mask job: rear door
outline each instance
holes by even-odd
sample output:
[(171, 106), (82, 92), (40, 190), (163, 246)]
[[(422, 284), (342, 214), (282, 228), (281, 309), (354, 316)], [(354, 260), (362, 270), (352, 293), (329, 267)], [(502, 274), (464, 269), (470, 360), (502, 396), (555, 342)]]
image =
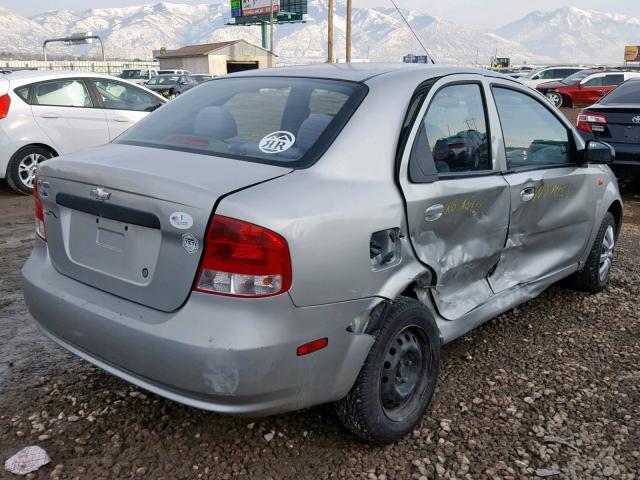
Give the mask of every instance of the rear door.
[(494, 80), (492, 90), (501, 127), (497, 133), (502, 136), (507, 169), (503, 177), (509, 183), (511, 202), (511, 217), (506, 245), (501, 260), (489, 280), (496, 293), (517, 285), (536, 281), (577, 265), (587, 245), (595, 212), (595, 196), (596, 181), (588, 166), (579, 164), (572, 130), (559, 114), (545, 102), (507, 82)]
[(112, 140), (118, 136), (138, 121), (163, 104), (165, 102), (146, 92), (141, 88), (119, 81), (101, 78), (93, 78), (88, 80), (96, 103), (103, 108), (108, 127), (109, 137)]
[(85, 148), (103, 144), (109, 142), (109, 136), (106, 118), (102, 110), (96, 107), (85, 82), (80, 78), (66, 78), (40, 82), (32, 85), (29, 98), (33, 115), (37, 124), (51, 140), (57, 149), (59, 154), (67, 154)]
[(487, 278), (500, 259), (507, 235), (510, 203), (509, 187), (501, 175), (501, 168), (496, 163), (497, 144), (492, 133), (486, 107), (486, 93), (483, 77), (476, 75), (456, 75), (440, 80), (431, 88), (414, 125), (400, 173), (400, 181), (407, 205), (407, 217), (410, 237), (419, 259), (434, 271), (436, 284), (431, 292), (439, 311), (446, 319), (457, 319), (486, 301), (493, 295)]
[(576, 89), (576, 93), (574, 97), (574, 103), (582, 105), (590, 105), (596, 102), (618, 85), (624, 81), (624, 73), (616, 74), (598, 74), (595, 76), (590, 78), (581, 84), (580, 88)]

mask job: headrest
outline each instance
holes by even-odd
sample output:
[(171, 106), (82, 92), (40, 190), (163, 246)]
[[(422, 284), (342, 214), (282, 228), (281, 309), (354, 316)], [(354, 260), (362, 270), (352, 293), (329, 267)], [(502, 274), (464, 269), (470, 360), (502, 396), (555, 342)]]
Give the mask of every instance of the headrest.
[(233, 116), (229, 110), (223, 107), (217, 106), (208, 106), (199, 111), (194, 120), (194, 135), (221, 140), (225, 140), (237, 136), (237, 125)]

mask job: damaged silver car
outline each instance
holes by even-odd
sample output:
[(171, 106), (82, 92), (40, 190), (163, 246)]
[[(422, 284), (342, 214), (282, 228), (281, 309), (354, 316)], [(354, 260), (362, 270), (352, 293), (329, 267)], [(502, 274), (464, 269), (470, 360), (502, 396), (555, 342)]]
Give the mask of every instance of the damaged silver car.
[(109, 145), (48, 161), (40, 167), (35, 195), (36, 244), (23, 270), (25, 301), (43, 332), (63, 347), (107, 371), (156, 394), (195, 407), (226, 414), (269, 415), (334, 401), (339, 417), (353, 433), (374, 442), (394, 442), (416, 427), (432, 399), (438, 379), (440, 347), (488, 320), (532, 298), (560, 279), (594, 294), (606, 287), (623, 214), (616, 180), (607, 165), (615, 155), (607, 144), (583, 141), (569, 122), (538, 93), (495, 72), (445, 67), (370, 64), (308, 66), (245, 72), (212, 80), (154, 112)]

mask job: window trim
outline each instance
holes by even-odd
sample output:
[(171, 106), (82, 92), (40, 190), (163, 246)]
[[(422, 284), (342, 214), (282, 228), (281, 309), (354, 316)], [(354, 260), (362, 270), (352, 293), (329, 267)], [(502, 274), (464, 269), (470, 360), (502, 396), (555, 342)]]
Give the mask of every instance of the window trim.
[[(90, 109), (100, 108), (95, 105), (95, 100), (93, 97), (90, 86), (86, 81), (86, 77), (65, 77), (63, 78), (55, 78), (31, 83), (15, 88), (20, 88), (29, 85), (29, 91), (28, 104), (33, 107), (43, 106), (41, 107), (66, 108), (72, 108), (77, 109), (81, 108)], [(36, 102), (35, 93), (35, 86), (47, 83), (59, 81), (64, 81), (66, 80), (79, 81), (87, 91), (93, 105), (89, 106), (56, 105), (35, 103)]]
[[(505, 159), (506, 169), (503, 173), (505, 174), (554, 168), (562, 168), (582, 166), (585, 163), (579, 161), (580, 155), (579, 155), (573, 128), (567, 125), (568, 120), (562, 118), (559, 113), (554, 111), (552, 105), (547, 101), (541, 101), (534, 92), (530, 92), (521, 89), (515, 86), (491, 82), (489, 86), (498, 117), (502, 141), (502, 147), (504, 151)], [(500, 88), (517, 92), (523, 94), (539, 104), (545, 109), (565, 128), (571, 150), (573, 161), (565, 164), (524, 165), (516, 167), (509, 167), (506, 155), (506, 147), (503, 128), (497, 101), (494, 94), (494, 88)]]
[[(91, 91), (92, 98), (97, 106), (97, 108), (108, 111), (128, 111), (144, 113), (150, 113), (166, 103), (145, 91), (142, 88), (133, 86), (132, 84), (108, 78), (94, 77), (87, 77), (85, 80)], [(116, 109), (112, 108), (106, 108), (103, 103), (99, 91), (93, 82), (101, 80), (115, 83), (139, 90), (141, 94), (146, 95), (153, 100), (157, 100), (156, 107), (151, 111), (125, 108), (120, 108)]]
[[(431, 155), (431, 161), (434, 174), (425, 173), (423, 169), (419, 167), (415, 158), (415, 146), (420, 135), (420, 131), (423, 127), (419, 125), (409, 154), (408, 175), (409, 182), (416, 184), (433, 183), (438, 181), (453, 180), (474, 177), (490, 176), (502, 173), (496, 169), (495, 160), (492, 156), (491, 125), (488, 107), (488, 101), (484, 86), (484, 77), (476, 79), (455, 80), (440, 86), (432, 95), (422, 118), (418, 118), (419, 111), (422, 107), (434, 84), (439, 80), (445, 77), (435, 78), (430, 80), (432, 83), (416, 114), (412, 127), (417, 122), (423, 122), (431, 107), (434, 100), (440, 91), (450, 86), (463, 85), (478, 85), (480, 89), (480, 94), (483, 105), (483, 110), (487, 132), (488, 151), (491, 168), (489, 169), (460, 172), (438, 172), (435, 166), (435, 162)], [(414, 168), (418, 168), (423, 176), (421, 180), (417, 179), (417, 173)], [(416, 89), (413, 99), (420, 92)]]

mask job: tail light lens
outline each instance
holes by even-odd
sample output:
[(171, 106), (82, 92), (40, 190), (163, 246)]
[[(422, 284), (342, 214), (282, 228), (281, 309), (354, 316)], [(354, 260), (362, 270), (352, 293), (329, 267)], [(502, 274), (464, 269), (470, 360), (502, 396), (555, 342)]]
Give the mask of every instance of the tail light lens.
[(4, 119), (8, 114), (11, 101), (11, 100), (8, 94), (5, 94), (0, 96), (0, 119)]
[(607, 118), (602, 115), (586, 113), (580, 113), (577, 118), (577, 128), (582, 131), (589, 133), (593, 133), (592, 127), (594, 124), (603, 125), (607, 124)]
[(35, 231), (37, 236), (46, 242), (46, 234), (44, 216), (44, 212), (41, 200), (38, 191), (38, 184), (37, 177), (34, 181), (33, 193), (35, 201)]
[(289, 290), (292, 279), (290, 254), (286, 240), (276, 233), (267, 229), (250, 223), (219, 215), (214, 215), (207, 233), (201, 265), (196, 278), (195, 291), (231, 296), (250, 297), (263, 297), (275, 295)]

